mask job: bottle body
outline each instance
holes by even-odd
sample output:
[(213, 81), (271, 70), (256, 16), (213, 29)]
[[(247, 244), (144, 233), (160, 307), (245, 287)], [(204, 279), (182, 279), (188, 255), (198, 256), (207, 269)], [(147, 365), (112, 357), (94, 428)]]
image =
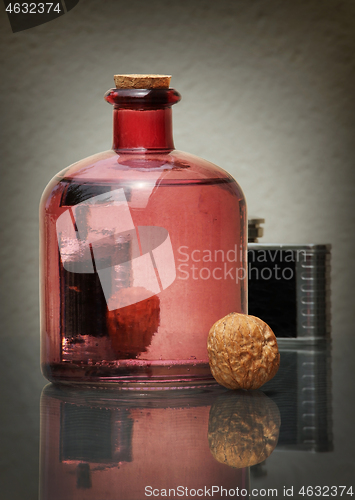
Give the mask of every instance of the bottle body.
[(212, 380), (207, 353), (207, 335), (214, 322), (230, 312), (247, 312), (246, 267), (247, 235), (246, 208), (243, 194), (238, 184), (227, 172), (200, 158), (175, 150), (172, 137), (171, 106), (181, 98), (174, 89), (132, 90), (113, 89), (106, 94), (106, 100), (114, 105), (114, 131), (113, 149), (82, 160), (63, 171), (50, 182), (42, 197), (40, 210), (41, 228), (41, 293), (42, 371), (50, 381), (92, 384), (112, 383), (119, 384), (193, 384)]

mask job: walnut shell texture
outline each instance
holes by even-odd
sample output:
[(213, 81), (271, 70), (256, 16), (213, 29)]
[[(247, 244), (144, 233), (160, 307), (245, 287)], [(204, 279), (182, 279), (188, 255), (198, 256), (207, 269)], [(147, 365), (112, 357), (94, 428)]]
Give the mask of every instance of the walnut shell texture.
[(274, 377), (279, 368), (280, 356), (275, 335), (269, 326), (259, 318), (248, 315), (236, 313), (231, 313), (215, 323), (209, 332), (207, 346), (210, 367), (212, 374), (218, 383), (230, 389), (257, 389)]
[(208, 428), (208, 439), (210, 450), (215, 459), (220, 462), (236, 468), (250, 467), (263, 461), (270, 455), (277, 445), (281, 421), (280, 413), (276, 403), (260, 391), (247, 392), (243, 391), (234, 391), (221, 395), (211, 407)]

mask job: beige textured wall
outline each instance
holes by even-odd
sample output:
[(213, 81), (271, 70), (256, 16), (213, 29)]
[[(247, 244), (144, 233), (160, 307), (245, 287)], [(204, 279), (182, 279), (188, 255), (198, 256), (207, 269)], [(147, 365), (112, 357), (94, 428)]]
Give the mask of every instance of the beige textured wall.
[[(171, 73), (172, 84), (183, 96), (182, 102), (174, 108), (175, 143), (178, 148), (209, 159), (232, 173), (244, 189), (250, 213), (266, 217), (264, 242), (316, 242), (333, 244), (332, 283), (334, 358), (333, 366), (334, 404), (343, 396), (343, 377), (354, 376), (354, 368), (342, 363), (342, 353), (355, 347), (353, 326), (354, 237), (355, 79), (355, 2), (343, 0), (236, 0), (202, 1), (82, 0), (71, 12), (52, 22), (17, 34), (12, 34), (4, 9), (0, 7), (0, 48), (1, 66), (0, 93), (2, 116), (1, 161), (1, 258), (2, 276), (1, 299), (1, 348), (3, 427), (8, 438), (3, 449), (8, 488), (15, 476), (14, 467), (22, 471), (24, 479), (12, 486), (12, 498), (36, 498), (36, 460), (29, 462), (23, 452), (36, 453), (38, 426), (36, 415), (40, 387), (45, 383), (39, 372), (38, 293), (38, 235), (37, 208), (42, 189), (55, 173), (81, 158), (111, 147), (111, 109), (101, 97), (113, 84), (113, 73)], [(33, 438), (24, 442), (20, 452), (12, 443), (32, 429)]]

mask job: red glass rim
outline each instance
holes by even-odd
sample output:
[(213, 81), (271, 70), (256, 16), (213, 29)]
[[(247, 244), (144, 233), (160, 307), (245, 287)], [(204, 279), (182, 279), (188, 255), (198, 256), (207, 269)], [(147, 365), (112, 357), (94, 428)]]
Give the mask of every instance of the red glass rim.
[(105, 100), (116, 108), (137, 109), (153, 109), (169, 107), (173, 105), (181, 100), (181, 96), (174, 88), (170, 88), (166, 89), (110, 89), (104, 96)]

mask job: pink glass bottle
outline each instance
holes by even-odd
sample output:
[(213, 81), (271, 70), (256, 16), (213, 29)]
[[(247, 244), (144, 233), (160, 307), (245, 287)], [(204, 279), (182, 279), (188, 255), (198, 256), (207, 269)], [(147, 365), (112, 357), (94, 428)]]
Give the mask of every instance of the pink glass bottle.
[(211, 382), (206, 343), (209, 330), (214, 322), (230, 312), (247, 312), (246, 246), (246, 207), (242, 190), (231, 175), (208, 161), (174, 149), (172, 130), (172, 107), (181, 97), (173, 88), (165, 88), (160, 77), (148, 78), (144, 88), (132, 88), (146, 77), (135, 75), (119, 79), (121, 88), (111, 89), (104, 98), (114, 106), (113, 149), (83, 159), (59, 173), (48, 185), (43, 194), (40, 207), (41, 241), (41, 360), (43, 373), (50, 381), (92, 384), (113, 383), (121, 385), (191, 385)]

